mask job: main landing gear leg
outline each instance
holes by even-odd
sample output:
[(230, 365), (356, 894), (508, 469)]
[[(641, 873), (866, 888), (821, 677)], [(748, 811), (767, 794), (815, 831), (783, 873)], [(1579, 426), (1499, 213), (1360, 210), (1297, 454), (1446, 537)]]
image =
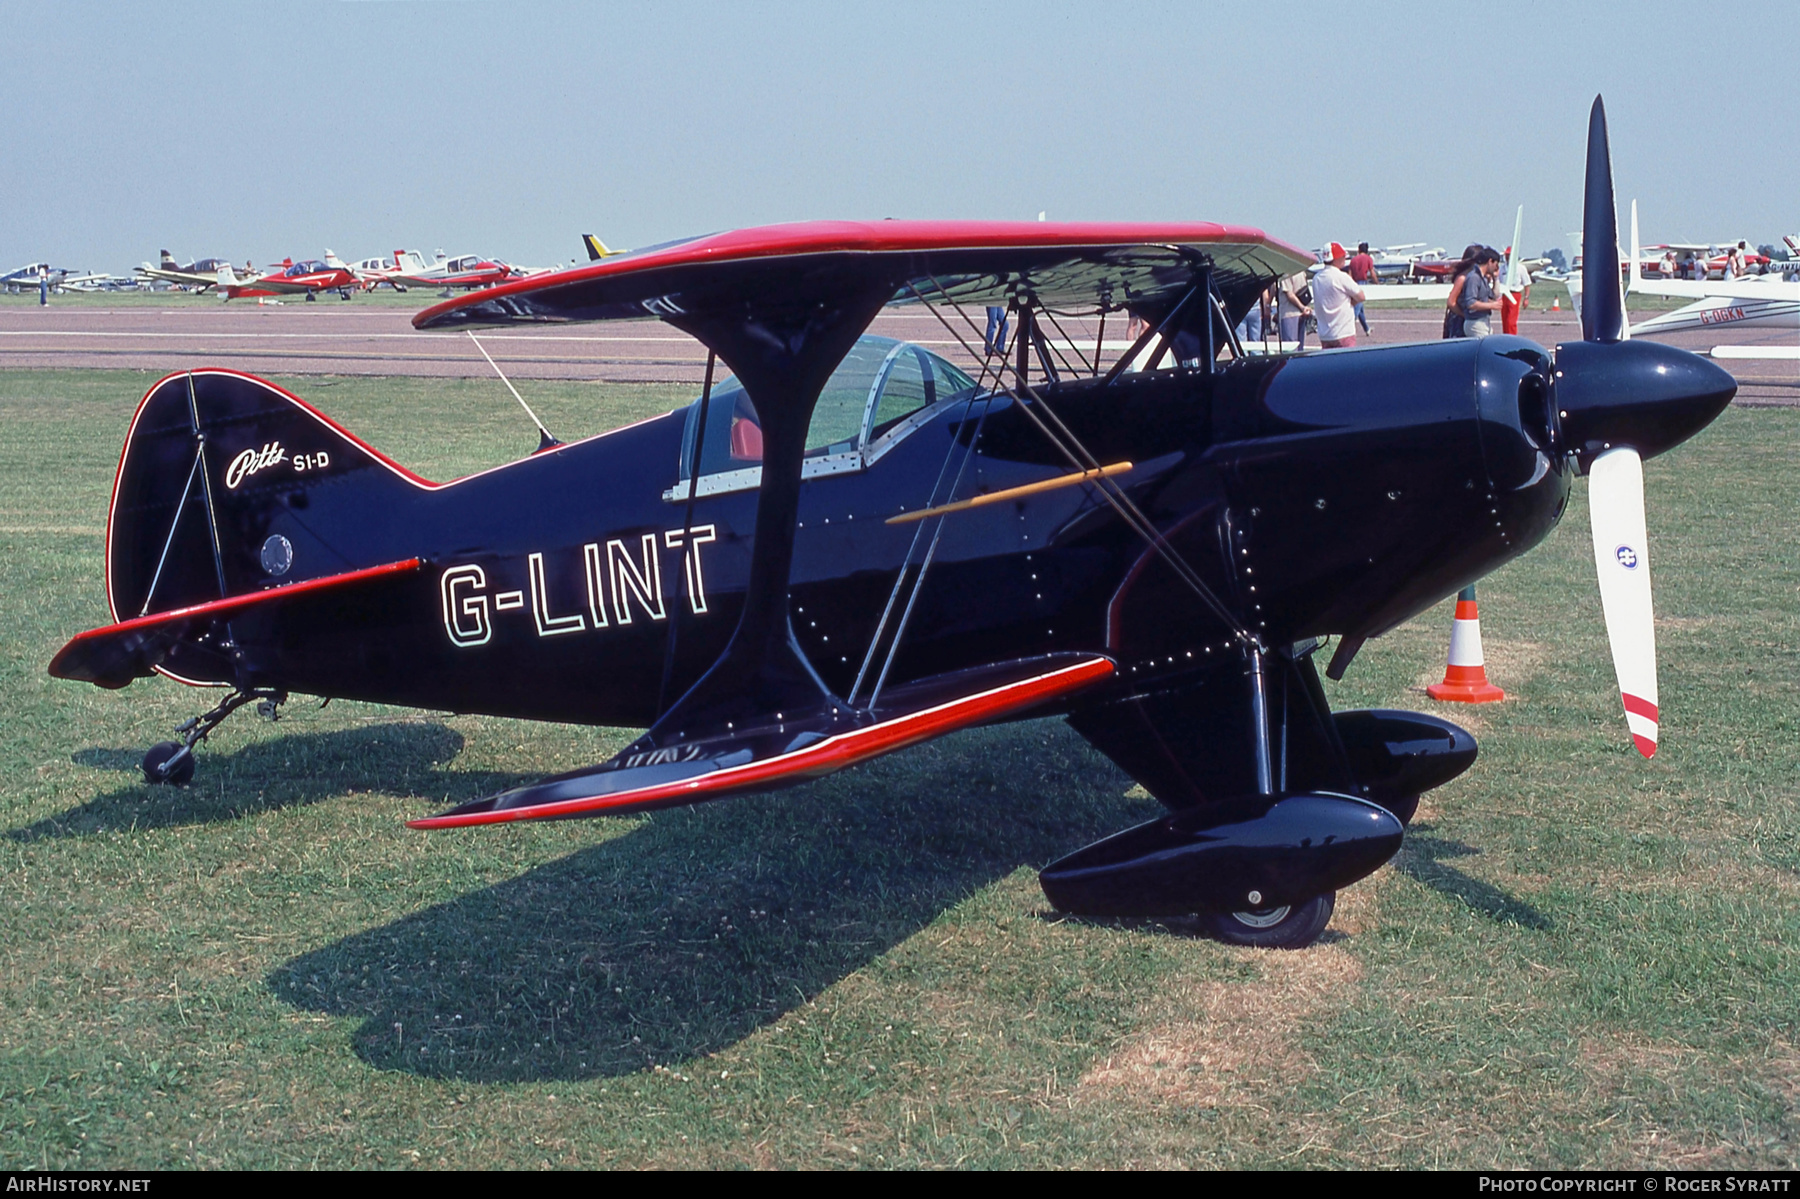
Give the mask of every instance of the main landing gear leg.
[(279, 719), (279, 706), (288, 700), (286, 691), (262, 689), (234, 691), (208, 713), (189, 719), (175, 730), (182, 740), (157, 743), (146, 754), (141, 765), (146, 783), (184, 786), (191, 782), (195, 772), (194, 748), (239, 707), (255, 700), (260, 715), (269, 720)]
[[(1335, 891), (1328, 891), (1297, 904), (1227, 912), (1207, 911), (1200, 913), (1200, 923), (1215, 938), (1228, 944), (1264, 948), (1305, 948), (1324, 932), (1335, 906)], [(1251, 731), (1258, 794), (1268, 796), (1285, 787), (1287, 768), (1285, 736), (1277, 753), (1268, 704), (1268, 666), (1266, 650), (1253, 646), (1249, 653), (1248, 675), (1251, 694)], [(1284, 699), (1281, 720), (1285, 735), (1287, 716)]]

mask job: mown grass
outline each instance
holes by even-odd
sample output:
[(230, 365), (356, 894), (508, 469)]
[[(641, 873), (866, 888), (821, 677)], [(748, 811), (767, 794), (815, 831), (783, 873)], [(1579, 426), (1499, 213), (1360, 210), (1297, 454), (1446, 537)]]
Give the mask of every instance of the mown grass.
[[(1428, 799), (1397, 863), (1344, 894), (1326, 942), (1293, 955), (1230, 949), (1157, 923), (1065, 921), (1047, 912), (1032, 871), (1051, 857), (1157, 810), (1126, 778), (1055, 721), (964, 733), (786, 793), (643, 817), (424, 836), (402, 821), (530, 776), (598, 761), (626, 734), (297, 700), (277, 725), (238, 716), (208, 744), (194, 788), (149, 790), (138, 783), (137, 757), (205, 698), (162, 680), (111, 693), (47, 678), (43, 665), (70, 633), (104, 621), (100, 533), (120, 437), (148, 374), (16, 371), (0, 377), (0, 588), (13, 622), (0, 650), (0, 816), (0, 1160), (10, 1166), (1123, 1165), (1787, 1166), (1798, 1156), (1800, 799), (1800, 570), (1795, 413), (1734, 409), (1698, 440), (1647, 467), (1661, 637), (1663, 749), (1646, 764), (1627, 745), (1594, 590), (1583, 486), (1552, 540), (1480, 587), (1490, 671), (1511, 699), (1465, 713), (1484, 750), (1471, 773)], [(526, 452), (534, 438), (508, 397), (484, 382), (312, 378), (286, 383), (424, 474), (442, 478)], [(1366, 647), (1333, 702), (1435, 708), (1420, 689), (1442, 673), (1446, 606)], [(579, 435), (679, 403), (682, 389), (533, 382), (526, 395), (562, 437)]]

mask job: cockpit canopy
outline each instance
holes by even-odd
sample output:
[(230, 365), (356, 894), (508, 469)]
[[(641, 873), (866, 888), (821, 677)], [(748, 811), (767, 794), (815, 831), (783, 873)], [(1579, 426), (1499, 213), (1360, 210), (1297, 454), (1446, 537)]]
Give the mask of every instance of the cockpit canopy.
[[(810, 422), (806, 452), (809, 460), (851, 454), (870, 461), (919, 424), (909, 418), (923, 414), (946, 401), (969, 398), (977, 385), (966, 373), (916, 344), (865, 334), (853, 345), (825, 385)], [(714, 387), (707, 405), (706, 429), (700, 445), (701, 477), (759, 467), (762, 460), (762, 436), (759, 418), (748, 394), (733, 375)], [(698, 400), (690, 407), (681, 460), (681, 479), (690, 477), (702, 405)]]

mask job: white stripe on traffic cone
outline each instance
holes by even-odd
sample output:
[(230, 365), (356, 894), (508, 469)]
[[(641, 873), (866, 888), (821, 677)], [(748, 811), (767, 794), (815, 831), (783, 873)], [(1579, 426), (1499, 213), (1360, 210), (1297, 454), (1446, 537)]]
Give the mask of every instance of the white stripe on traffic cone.
[(1459, 593), (1454, 617), (1445, 677), (1443, 682), (1427, 687), (1428, 696), (1439, 701), (1473, 703), (1496, 702), (1505, 699), (1505, 692), (1488, 681), (1485, 670), (1475, 590), (1472, 585)]

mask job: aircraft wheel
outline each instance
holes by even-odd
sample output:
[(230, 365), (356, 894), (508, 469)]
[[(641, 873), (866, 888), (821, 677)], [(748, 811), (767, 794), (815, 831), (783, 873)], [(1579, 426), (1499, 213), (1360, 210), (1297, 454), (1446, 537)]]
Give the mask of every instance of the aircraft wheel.
[(316, 302), (316, 293), (310, 291), (306, 293), (305, 298), (307, 302)]
[[(186, 751), (181, 743), (164, 741), (155, 745), (144, 756), (142, 767), (146, 782), (151, 785), (162, 784), (184, 786), (190, 783), (195, 773), (196, 762), (191, 751)], [(180, 752), (183, 756), (170, 767), (169, 762)]]
[(1230, 913), (1201, 913), (1200, 924), (1210, 935), (1227, 944), (1263, 948), (1300, 949), (1312, 944), (1325, 930), (1335, 907), (1335, 892), (1327, 892), (1297, 905)]

